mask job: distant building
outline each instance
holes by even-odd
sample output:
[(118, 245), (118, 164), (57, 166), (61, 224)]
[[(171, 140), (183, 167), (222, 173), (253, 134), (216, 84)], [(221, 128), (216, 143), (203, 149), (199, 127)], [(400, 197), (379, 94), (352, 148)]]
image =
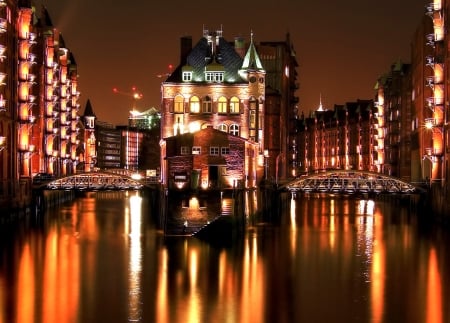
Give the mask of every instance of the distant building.
[(377, 128), (377, 122), (373, 100), (358, 100), (341, 105), (335, 105), (333, 110), (324, 109), (322, 105), (308, 116), (302, 115), (299, 120), (298, 139), (300, 173), (306, 173), (324, 171), (334, 169), (353, 170), (376, 171), (375, 163), (377, 142), (374, 136)]
[(160, 122), (160, 114), (155, 108), (151, 108), (147, 110), (142, 112), (135, 110), (130, 111), (130, 113), (128, 121), (128, 125), (132, 128), (140, 129), (144, 129), (151, 130), (149, 129), (159, 128)]

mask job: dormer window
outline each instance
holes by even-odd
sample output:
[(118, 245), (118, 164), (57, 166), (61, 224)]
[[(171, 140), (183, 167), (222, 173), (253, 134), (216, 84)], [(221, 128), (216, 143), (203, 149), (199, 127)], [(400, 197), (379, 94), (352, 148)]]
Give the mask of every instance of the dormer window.
[(193, 75), (192, 71), (184, 71), (182, 74), (182, 81), (185, 82), (190, 82), (192, 79), (192, 73)]
[(193, 75), (193, 70), (192, 66), (188, 65), (184, 65), (182, 68), (182, 81), (184, 82), (188, 82), (192, 81)]
[(205, 73), (205, 78), (207, 82), (209, 82), (222, 83), (224, 79), (224, 72), (214, 72), (208, 71), (206, 72)]

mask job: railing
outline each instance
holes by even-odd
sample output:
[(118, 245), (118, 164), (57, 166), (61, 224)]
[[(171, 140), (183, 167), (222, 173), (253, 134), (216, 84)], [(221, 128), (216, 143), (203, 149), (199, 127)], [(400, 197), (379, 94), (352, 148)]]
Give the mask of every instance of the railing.
[(283, 187), (290, 191), (316, 192), (333, 193), (406, 193), (414, 193), (417, 189), (414, 185), (393, 177), (372, 172), (356, 171), (343, 171), (330, 171), (323, 173), (307, 176), (294, 180)]

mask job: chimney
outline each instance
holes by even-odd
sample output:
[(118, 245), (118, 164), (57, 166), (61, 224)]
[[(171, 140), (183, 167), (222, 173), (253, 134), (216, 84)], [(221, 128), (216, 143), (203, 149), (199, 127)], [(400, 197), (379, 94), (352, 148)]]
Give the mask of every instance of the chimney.
[(239, 37), (235, 37), (234, 44), (234, 46), (235, 50), (241, 58), (244, 58), (246, 52), (245, 47), (245, 42), (243, 37), (237, 36)]
[(192, 37), (190, 36), (182, 36), (180, 40), (180, 65), (185, 65), (186, 63), (188, 54), (191, 52), (192, 48)]

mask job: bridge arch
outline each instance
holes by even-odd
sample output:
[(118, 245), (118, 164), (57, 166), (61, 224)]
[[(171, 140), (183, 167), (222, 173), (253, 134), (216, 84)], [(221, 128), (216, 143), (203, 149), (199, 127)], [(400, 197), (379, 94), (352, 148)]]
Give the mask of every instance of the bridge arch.
[(417, 192), (419, 188), (398, 178), (374, 172), (354, 170), (332, 170), (324, 172), (316, 173), (298, 178), (284, 185), (283, 188), (293, 192), (299, 191), (306, 192), (348, 193), (404, 193), (408, 194)]
[(37, 187), (35, 186), (36, 189), (47, 190), (74, 190), (85, 191), (108, 190), (141, 190), (145, 185), (138, 180), (126, 175), (109, 172), (87, 172), (85, 173), (80, 173), (55, 179), (44, 183), (40, 183)]

